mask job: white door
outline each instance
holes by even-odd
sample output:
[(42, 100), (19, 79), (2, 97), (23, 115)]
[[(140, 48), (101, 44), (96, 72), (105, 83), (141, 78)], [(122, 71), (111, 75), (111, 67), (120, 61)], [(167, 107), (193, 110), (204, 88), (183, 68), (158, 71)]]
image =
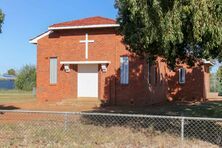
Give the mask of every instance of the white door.
[(78, 97), (98, 97), (98, 65), (96, 64), (90, 64), (88, 65), (78, 65), (78, 81), (77, 85), (78, 93)]

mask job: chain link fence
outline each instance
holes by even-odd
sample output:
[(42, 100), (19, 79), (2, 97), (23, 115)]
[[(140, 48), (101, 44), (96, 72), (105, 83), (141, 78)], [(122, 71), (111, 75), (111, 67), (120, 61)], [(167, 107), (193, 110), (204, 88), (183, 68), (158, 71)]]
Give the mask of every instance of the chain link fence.
[(170, 147), (168, 148), (177, 147), (222, 147), (222, 119), (212, 118), (199, 118), (185, 117), (163, 116), (142, 115), (128, 114), (117, 114), (97, 113), (63, 112), (28, 111), (2, 111), (0, 113), (0, 143), (1, 147), (102, 147), (106, 148), (115, 147)]

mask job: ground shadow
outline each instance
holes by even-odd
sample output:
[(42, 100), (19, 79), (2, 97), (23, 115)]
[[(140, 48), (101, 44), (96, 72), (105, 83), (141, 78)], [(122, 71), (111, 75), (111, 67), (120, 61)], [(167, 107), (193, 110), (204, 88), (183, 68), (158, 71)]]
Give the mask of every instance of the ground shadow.
[(8, 106), (4, 105), (0, 105), (0, 110), (12, 110), (21, 109), (15, 106), (10, 105)]
[(221, 118), (222, 118), (222, 109), (221, 111), (222, 105), (222, 101), (196, 102), (197, 103), (187, 102), (182, 102), (179, 101), (175, 102), (167, 102), (159, 104), (156, 104), (148, 106), (140, 107), (120, 106), (109, 106), (97, 108), (93, 108), (95, 109), (89, 112), (102, 113), (107, 113), (126, 114), (137, 114), (156, 115), (176, 116), (201, 117)]
[[(81, 115), (81, 116), (80, 120), (82, 124), (90, 125), (99, 126), (106, 128), (113, 127), (119, 127), (128, 128), (133, 131), (137, 132), (141, 132), (146, 135), (147, 134), (155, 136), (156, 135), (163, 135), (168, 134), (172, 136), (175, 136), (179, 138), (181, 135), (181, 129), (182, 119), (180, 118), (157, 117), (126, 115), (114, 114), (105, 115), (103, 114), (98, 114), (94, 115), (87, 114), (85, 115)], [(185, 139), (194, 140), (199, 140), (222, 146), (222, 121), (204, 120), (198, 119), (200, 120), (192, 119), (185, 119), (184, 122), (184, 137)]]

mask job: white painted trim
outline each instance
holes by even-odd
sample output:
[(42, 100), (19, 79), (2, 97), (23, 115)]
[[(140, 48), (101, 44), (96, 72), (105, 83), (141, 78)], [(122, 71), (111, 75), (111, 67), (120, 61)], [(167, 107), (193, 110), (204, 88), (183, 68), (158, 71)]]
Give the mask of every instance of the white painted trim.
[(212, 62), (205, 59), (202, 59), (202, 60), (204, 64), (208, 64), (212, 66), (214, 65)]
[(129, 84), (129, 60), (128, 56), (123, 56), (121, 57), (120, 58), (120, 83), (123, 84)]
[(94, 43), (94, 40), (89, 40), (88, 33), (86, 33), (85, 38), (85, 40), (80, 40), (80, 43), (85, 43), (85, 58), (88, 59), (88, 55), (89, 43)]
[(32, 39), (30, 39), (29, 43), (33, 44), (37, 44), (38, 40), (52, 33), (53, 30), (58, 30), (73, 29), (77, 29), (92, 28), (101, 28), (114, 27), (118, 27), (121, 25), (117, 24), (102, 24), (100, 25), (90, 25), (74, 26), (58, 27), (48, 27), (48, 31)]
[(48, 31), (30, 40), (29, 43), (33, 44), (37, 44), (38, 40), (46, 36), (47, 36), (53, 32), (54, 31)]
[(92, 28), (99, 28), (114, 27), (118, 27), (121, 25), (117, 24), (103, 24), (99, 25), (88, 25), (76, 26), (72, 26), (58, 27), (49, 27), (48, 30), (58, 30), (73, 29), (77, 29)]
[(61, 61), (60, 64), (109, 64), (112, 62), (108, 61)]
[(98, 70), (98, 64), (94, 64), (90, 65), (78, 65), (77, 83), (77, 97), (89, 97), (98, 98), (99, 91), (99, 87), (98, 79), (99, 81)]
[[(186, 80), (186, 69), (184, 68), (179, 68), (178, 72), (179, 70), (179, 84), (185, 84)], [(182, 72), (182, 76), (181, 78), (181, 74)]]

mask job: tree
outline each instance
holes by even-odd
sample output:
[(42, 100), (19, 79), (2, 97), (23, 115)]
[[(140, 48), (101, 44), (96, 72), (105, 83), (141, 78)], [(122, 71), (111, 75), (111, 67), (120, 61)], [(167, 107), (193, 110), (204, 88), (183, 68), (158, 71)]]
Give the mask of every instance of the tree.
[(15, 84), (17, 89), (29, 91), (33, 89), (32, 88), (36, 86), (36, 70), (35, 66), (29, 65), (27, 65), (23, 67), (18, 74), (16, 80), (15, 79)]
[(221, 94), (222, 96), (222, 66), (220, 66), (217, 71), (216, 76), (216, 81), (218, 84), (217, 88), (220, 96)]
[(222, 79), (222, 66), (219, 66), (218, 70), (217, 71), (216, 76)]
[(222, 62), (222, 0), (117, 0), (115, 5), (118, 10), (118, 16), (117, 20), (120, 25), (120, 32), (124, 37), (124, 41), (129, 47), (128, 49), (147, 59), (153, 60), (159, 56), (165, 58), (168, 65), (174, 68), (177, 62), (184, 62), (193, 65), (196, 60), (201, 58), (210, 59), (210, 58), (215, 59), (216, 58)]
[(16, 76), (16, 71), (13, 69), (9, 69), (7, 72), (8, 75), (12, 75)]
[(4, 19), (4, 14), (0, 8), (0, 34), (2, 31), (2, 26)]

